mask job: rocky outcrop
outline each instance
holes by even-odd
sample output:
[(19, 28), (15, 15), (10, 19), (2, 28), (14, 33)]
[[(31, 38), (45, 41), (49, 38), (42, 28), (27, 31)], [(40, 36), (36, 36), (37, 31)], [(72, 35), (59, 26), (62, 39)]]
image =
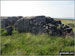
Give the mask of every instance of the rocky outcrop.
[(1, 24), (1, 28), (3, 28), (7, 27), (9, 23), (7, 19), (7, 17), (0, 17)]
[(48, 33), (50, 35), (58, 35), (59, 36), (64, 35), (64, 32), (69, 33), (72, 31), (72, 28), (66, 25), (62, 24), (62, 22), (61, 21), (57, 21), (52, 18), (43, 16), (37, 16), (33, 17), (25, 17), (18, 20), (17, 21), (15, 24), (16, 31), (17, 30), (20, 32), (30, 32), (35, 34), (42, 33)]
[[(24, 17), (18, 16), (20, 17), (1, 17), (1, 26), (2, 28), (6, 28), (9, 29), (6, 27), (13, 25), (14, 25), (15, 29), (19, 32), (29, 32), (35, 34), (41, 33), (40, 34), (44, 33), (48, 33), (50, 35), (56, 36), (54, 35), (60, 36), (65, 35), (67, 33), (71, 34), (69, 33), (73, 31), (72, 28), (67, 25), (62, 24), (62, 22), (61, 21), (57, 21), (50, 17), (42, 16), (34, 16), (28, 17)], [(12, 31), (7, 30), (10, 32)]]
[(18, 19), (22, 18), (22, 16), (17, 16), (19, 17), (0, 17), (1, 23), (1, 28), (6, 28), (8, 26), (14, 25)]

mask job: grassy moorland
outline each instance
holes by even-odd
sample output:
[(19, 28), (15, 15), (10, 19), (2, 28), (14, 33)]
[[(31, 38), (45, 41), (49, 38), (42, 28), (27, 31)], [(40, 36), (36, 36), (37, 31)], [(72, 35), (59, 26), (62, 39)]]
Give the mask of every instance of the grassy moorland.
[[(1, 42), (0, 40), (1, 48), (0, 46), (2, 55), (48, 55), (52, 54), (50, 55), (55, 54), (59, 54), (60, 51), (74, 51), (75, 47), (74, 49), (74, 43), (75, 39), (72, 37), (70, 37), (66, 36), (69, 38), (65, 38), (57, 36), (51, 36), (47, 34), (39, 34), (35, 35), (30, 33), (18, 33), (18, 32), (14, 30), (13, 33), (13, 35), (9, 36), (7, 36), (3, 35), (7, 32), (6, 31), (2, 32), (1, 35)], [(72, 21), (70, 20), (62, 20), (61, 19), (62, 23), (67, 24), (72, 23)], [(74, 28), (71, 24), (70, 26)], [(74, 22), (75, 22), (74, 20), (73, 23)]]

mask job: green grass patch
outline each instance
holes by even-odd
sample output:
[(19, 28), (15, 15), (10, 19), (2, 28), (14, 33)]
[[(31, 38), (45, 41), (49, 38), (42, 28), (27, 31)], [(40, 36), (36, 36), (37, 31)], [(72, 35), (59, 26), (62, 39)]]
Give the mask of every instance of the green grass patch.
[(1, 46), (2, 44), (1, 49), (2, 49), (1, 52), (2, 50), (2, 55), (46, 55), (55, 54), (59, 54), (59, 51), (74, 51), (74, 47), (73, 49), (74, 43), (73, 44), (74, 39), (72, 38), (68, 38), (66, 39), (62, 37), (54, 36), (50, 36), (47, 34), (40, 34), (36, 35), (29, 33), (17, 33), (13, 32), (16, 33), (10, 36), (1, 36)]

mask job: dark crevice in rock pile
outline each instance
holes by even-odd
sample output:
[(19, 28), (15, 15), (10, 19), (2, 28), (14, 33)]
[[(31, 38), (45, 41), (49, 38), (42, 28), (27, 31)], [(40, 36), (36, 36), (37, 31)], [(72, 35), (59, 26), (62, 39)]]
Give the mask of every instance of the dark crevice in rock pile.
[(18, 16), (20, 17), (1, 17), (1, 27), (4, 28), (8, 28), (6, 27), (10, 28), (7, 26), (14, 25), (16, 30), (19, 32), (29, 32), (34, 34), (43, 33), (48, 33), (49, 35), (53, 35), (56, 36), (54, 35), (61, 36), (65, 33), (66, 35), (68, 33), (69, 35), (72, 31), (72, 28), (67, 25), (62, 24), (61, 21), (57, 21), (50, 17), (40, 16), (36, 16), (32, 17), (34, 16), (30, 17), (24, 17)]

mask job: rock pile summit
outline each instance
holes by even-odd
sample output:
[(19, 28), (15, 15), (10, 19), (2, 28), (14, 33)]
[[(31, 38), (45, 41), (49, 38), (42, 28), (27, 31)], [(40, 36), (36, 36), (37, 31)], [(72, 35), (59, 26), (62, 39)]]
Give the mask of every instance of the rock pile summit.
[(8, 27), (9, 26), (14, 25), (15, 29), (19, 32), (29, 32), (35, 34), (41, 33), (40, 34), (44, 33), (48, 33), (50, 35), (56, 36), (54, 35), (60, 36), (64, 34), (65, 32), (65, 34), (68, 33), (70, 34), (72, 32), (72, 28), (70, 26), (62, 24), (62, 22), (61, 21), (57, 21), (50, 17), (42, 16), (34, 16), (28, 17), (24, 17), (18, 16), (20, 17), (9, 17), (5, 18), (7, 17), (1, 17), (4, 19), (1, 19), (1, 27), (4, 28)]

